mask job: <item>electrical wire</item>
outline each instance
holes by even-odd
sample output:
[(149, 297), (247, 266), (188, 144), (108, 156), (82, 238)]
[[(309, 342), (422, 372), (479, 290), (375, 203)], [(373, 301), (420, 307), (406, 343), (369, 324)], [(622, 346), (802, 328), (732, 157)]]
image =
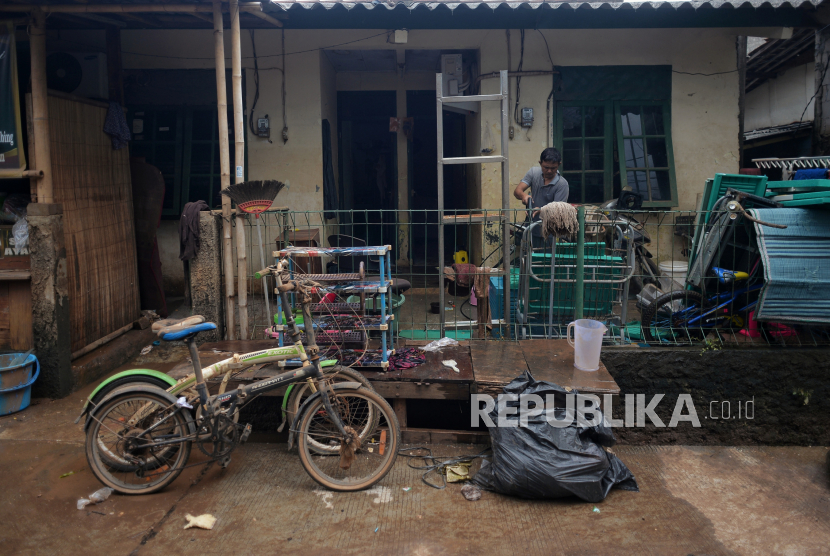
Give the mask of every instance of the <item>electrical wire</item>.
[[(521, 95), (520, 86), (521, 88), (521, 76), (516, 76), (516, 96), (514, 110), (514, 120), (516, 124), (521, 126), (521, 122), (519, 116), (519, 107)], [(525, 42), (525, 29), (520, 29), (520, 57), (516, 72), (521, 72), (523, 69), (523, 61)]]
[(672, 70), (672, 73), (687, 75), (694, 76), (713, 76), (729, 74), (736, 73), (740, 70), (732, 70), (728, 71), (711, 73), (694, 73)]
[(249, 33), (251, 41), (254, 66), (254, 75), (253, 73), (255, 90), (249, 117), (249, 125), (252, 135), (256, 136), (257, 132), (254, 126), (254, 115), (260, 92), (259, 89), (259, 71), (258, 64), (255, 41), (255, 29), (249, 29)]
[[(414, 459), (418, 458), (423, 460), (426, 465), (422, 466), (413, 465), (412, 461), (408, 462), (408, 466), (413, 469), (425, 471), (421, 478), (423, 483), (435, 489), (446, 489), (446, 477), (441, 472), (444, 468), (461, 463), (466, 463), (485, 456), (492, 448), (488, 447), (477, 454), (472, 455), (452, 456), (437, 456), (433, 455), (431, 449), (425, 446), (415, 446), (417, 447), (403, 448), (398, 451), (398, 456)], [(432, 473), (437, 473), (441, 476), (443, 484), (441, 486), (428, 482), (427, 477)], [(424, 450), (428, 454), (414, 454), (406, 453), (415, 450)]]

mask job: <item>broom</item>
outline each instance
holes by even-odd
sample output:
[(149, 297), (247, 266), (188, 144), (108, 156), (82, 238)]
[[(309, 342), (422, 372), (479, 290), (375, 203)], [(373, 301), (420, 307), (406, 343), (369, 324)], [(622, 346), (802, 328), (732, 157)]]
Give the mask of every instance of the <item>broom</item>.
[[(237, 206), (241, 210), (246, 213), (255, 215), (259, 244), (260, 257), (262, 269), (266, 267), (264, 257), (263, 243), (259, 219), (259, 215), (270, 207), (278, 194), (285, 187), (284, 183), (277, 180), (259, 180), (238, 183), (231, 185), (220, 192), (230, 198)], [(272, 317), (270, 306), (267, 282), (267, 276), (262, 277), (266, 309), (269, 321)]]

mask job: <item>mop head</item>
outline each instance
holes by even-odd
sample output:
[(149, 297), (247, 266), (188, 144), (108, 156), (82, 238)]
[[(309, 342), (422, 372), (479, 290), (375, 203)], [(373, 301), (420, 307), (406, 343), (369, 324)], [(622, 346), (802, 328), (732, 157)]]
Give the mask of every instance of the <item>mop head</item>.
[(565, 202), (551, 202), (540, 209), (543, 237), (546, 241), (550, 235), (557, 237), (571, 237), (577, 233), (579, 227), (576, 208)]
[(274, 200), (281, 190), (285, 187), (284, 183), (277, 180), (261, 180), (257, 181), (249, 181), (231, 185), (221, 191), (222, 194), (228, 196), (237, 206), (241, 210), (247, 213), (258, 215), (270, 208)]

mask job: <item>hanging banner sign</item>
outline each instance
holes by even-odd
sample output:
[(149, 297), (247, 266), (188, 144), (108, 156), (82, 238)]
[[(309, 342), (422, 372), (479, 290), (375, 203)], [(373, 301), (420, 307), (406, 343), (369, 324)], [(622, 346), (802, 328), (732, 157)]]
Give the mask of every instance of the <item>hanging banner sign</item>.
[(15, 43), (14, 26), (11, 22), (0, 22), (0, 178), (20, 178), (26, 167), (25, 155), (22, 146), (22, 137)]

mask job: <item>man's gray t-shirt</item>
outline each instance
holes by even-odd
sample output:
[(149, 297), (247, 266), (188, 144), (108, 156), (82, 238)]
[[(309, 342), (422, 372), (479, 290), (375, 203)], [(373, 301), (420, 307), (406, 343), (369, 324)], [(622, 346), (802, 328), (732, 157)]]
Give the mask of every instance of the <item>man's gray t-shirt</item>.
[[(537, 166), (530, 169), (521, 181), (530, 186), (530, 192), (534, 209), (540, 208), (552, 202), (567, 202), (569, 194), (569, 185), (566, 179), (558, 172), (552, 182), (546, 185), (541, 166)], [(533, 234), (541, 236), (541, 228), (537, 226)], [(539, 220), (538, 216), (533, 220)]]

